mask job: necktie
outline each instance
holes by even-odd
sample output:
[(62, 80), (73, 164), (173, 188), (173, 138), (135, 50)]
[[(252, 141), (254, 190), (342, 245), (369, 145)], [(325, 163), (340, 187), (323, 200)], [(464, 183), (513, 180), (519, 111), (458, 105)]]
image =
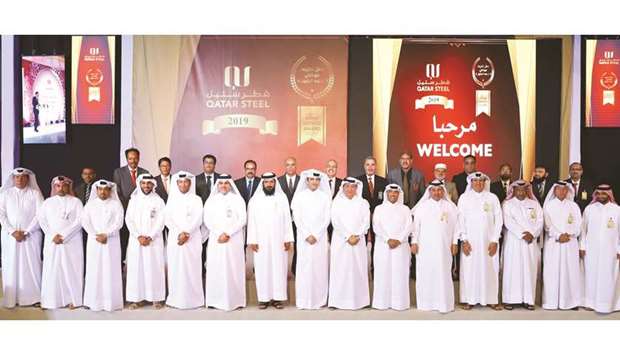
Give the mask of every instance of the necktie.
[(131, 170), (131, 182), (134, 187), (136, 186), (136, 170)]
[(91, 184), (86, 184), (86, 191), (84, 197), (84, 203), (85, 203), (89, 200), (91, 189)]
[(544, 189), (544, 184), (545, 182), (544, 181), (539, 184), (539, 194), (542, 198), (543, 197)]
[(163, 177), (164, 188), (167, 193), (168, 191), (168, 177)]
[(288, 183), (289, 187), (288, 185), (289, 192), (291, 192), (292, 194), (293, 190), (293, 182), (292, 178), (289, 178), (289, 185)]
[(374, 184), (372, 180), (372, 177), (368, 177), (368, 182), (370, 195), (373, 196), (374, 196)]
[(508, 182), (503, 182), (504, 188), (506, 194), (508, 193), (508, 189), (509, 185)]
[(210, 175), (206, 177), (206, 188), (207, 196), (209, 196), (211, 191), (211, 177)]
[(247, 180), (247, 191), (249, 197), (252, 191), (252, 180)]

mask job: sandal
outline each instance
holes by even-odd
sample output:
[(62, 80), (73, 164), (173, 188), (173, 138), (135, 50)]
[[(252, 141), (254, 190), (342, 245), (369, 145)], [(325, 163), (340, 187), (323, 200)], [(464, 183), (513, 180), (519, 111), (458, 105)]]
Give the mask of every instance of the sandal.
[(531, 311), (535, 310), (535, 306), (534, 305), (526, 304), (525, 307), (526, 309)]
[(156, 310), (162, 309), (164, 306), (165, 305), (161, 302), (155, 302), (154, 301), (153, 306)]
[(280, 301), (275, 301), (273, 304), (273, 306), (277, 309), (283, 309), (284, 307), (283, 303)]
[(501, 311), (503, 309), (502, 305), (498, 304), (494, 304), (496, 305), (489, 305), (493, 310), (497, 311)]
[(505, 304), (503, 308), (507, 310), (513, 310), (514, 308), (514, 306), (510, 304)]
[(259, 302), (258, 307), (258, 308), (262, 310), (266, 309), (269, 305), (269, 303), (267, 302)]
[(470, 310), (474, 307), (470, 304), (464, 304), (460, 306), (462, 307), (461, 308), (464, 310)]

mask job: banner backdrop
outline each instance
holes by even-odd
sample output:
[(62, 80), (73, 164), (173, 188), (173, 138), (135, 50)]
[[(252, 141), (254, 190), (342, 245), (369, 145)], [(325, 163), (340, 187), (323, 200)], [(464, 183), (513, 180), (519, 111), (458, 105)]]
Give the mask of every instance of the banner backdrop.
[[(346, 37), (224, 37), (202, 36), (198, 43), (182, 94), (170, 136), (170, 154), (175, 170), (182, 169), (200, 173), (202, 156), (209, 153), (218, 157), (217, 170), (241, 177), (244, 160), (256, 159), (260, 172), (272, 170), (282, 174), (285, 158), (292, 155), (298, 159), (298, 168), (323, 167), (327, 159), (334, 158), (339, 162), (341, 171), (346, 171), (347, 143), (347, 63), (348, 47)], [(134, 135), (144, 134), (134, 130)]]
[[(384, 114), (375, 110), (375, 120), (388, 116), (388, 121), (380, 124), (385, 128), (387, 169), (398, 167), (398, 160), (402, 151), (412, 152), (414, 166), (423, 172), (427, 179), (431, 179), (434, 165), (441, 162), (448, 164), (451, 175), (462, 171), (463, 156), (471, 154), (477, 157), (478, 168), (494, 178), (501, 163), (510, 163), (517, 176), (522, 170), (522, 115), (516, 80), (519, 76), (513, 73), (512, 57), (506, 40), (486, 40), (453, 42), (442, 40), (406, 40), (399, 43), (378, 44), (380, 49), (392, 58), (391, 73), (385, 60), (375, 60), (374, 70), (386, 73), (375, 73), (375, 104), (378, 96), (383, 95)], [(387, 81), (392, 75), (392, 86), (377, 85), (377, 80)], [(375, 59), (383, 53), (375, 53)]]
[(115, 36), (72, 36), (72, 124), (114, 124), (114, 110), (115, 46)]
[(586, 127), (620, 127), (620, 91), (618, 87), (618, 78), (620, 75), (620, 40), (598, 40), (588, 39), (586, 42), (586, 71), (585, 86), (586, 98), (585, 102), (586, 112)]

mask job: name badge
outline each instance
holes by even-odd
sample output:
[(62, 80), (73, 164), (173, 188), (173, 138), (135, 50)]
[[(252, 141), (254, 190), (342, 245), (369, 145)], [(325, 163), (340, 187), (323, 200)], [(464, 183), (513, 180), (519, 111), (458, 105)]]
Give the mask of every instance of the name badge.
[(610, 217), (607, 223), (607, 227), (610, 229), (615, 228), (615, 224), (614, 220)]
[(572, 213), (570, 213), (568, 217), (567, 223), (570, 224), (572, 224), (574, 222), (574, 218)]
[(383, 200), (383, 191), (379, 191), (378, 194), (378, 200)]
[(581, 195), (581, 199), (583, 200), (587, 200), (588, 198), (587, 193), (586, 191), (582, 191)]
[(535, 209), (534, 208), (530, 208), (530, 216), (532, 220), (535, 220), (537, 217), (537, 213)]
[(443, 222), (447, 222), (448, 216), (446, 212), (443, 212), (441, 215), (440, 221)]
[(155, 218), (156, 214), (156, 210), (154, 209), (153, 208), (150, 212), (150, 217), (151, 219)]
[(489, 203), (485, 202), (483, 206), (484, 213), (485, 212), (489, 212), (491, 209), (491, 207)]

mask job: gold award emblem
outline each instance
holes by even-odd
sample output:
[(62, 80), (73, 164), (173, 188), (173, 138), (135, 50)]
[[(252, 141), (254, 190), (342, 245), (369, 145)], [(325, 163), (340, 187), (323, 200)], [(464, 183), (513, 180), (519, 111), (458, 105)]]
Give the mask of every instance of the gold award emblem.
[(492, 61), (489, 57), (481, 58), (482, 57), (477, 57), (472, 66), (472, 77), (474, 82), (482, 88), (480, 90), (476, 90), (475, 113), (476, 117), (483, 113), (490, 117), (491, 115), (491, 91), (484, 88), (492, 83), (495, 73), (494, 65)]
[(610, 229), (615, 228), (615, 223), (613, 219), (613, 218), (610, 217), (607, 223), (607, 227)]
[(101, 102), (100, 88), (99, 86), (102, 82), (104, 78), (103, 73), (98, 69), (94, 69), (90, 68), (87, 72), (85, 76), (85, 81), (90, 85), (88, 88), (88, 102), (94, 101)]
[(568, 217), (568, 224), (572, 224), (574, 222), (574, 218), (572, 213), (570, 213)]
[(443, 222), (447, 222), (448, 216), (446, 212), (443, 212), (441, 215), (440, 221)]
[(615, 105), (615, 94), (614, 89), (618, 83), (618, 78), (614, 72), (604, 72), (600, 79), (600, 85), (606, 90), (603, 90), (603, 105)]
[(301, 97), (309, 101), (309, 105), (300, 105), (297, 107), (298, 119), (298, 147), (312, 139), (320, 144), (326, 145), (326, 138), (327, 106), (318, 104), (318, 101), (328, 95), (333, 88), (335, 81), (335, 77), (332, 65), (327, 59), (319, 55), (309, 56), (303, 55), (292, 66), (290, 74), (290, 84), (293, 91)]
[(483, 210), (486, 212), (489, 212), (491, 208), (489, 204), (486, 201), (483, 206)]
[(537, 218), (537, 214), (535, 209), (532, 208), (530, 212), (530, 215), (531, 219), (535, 220)]

